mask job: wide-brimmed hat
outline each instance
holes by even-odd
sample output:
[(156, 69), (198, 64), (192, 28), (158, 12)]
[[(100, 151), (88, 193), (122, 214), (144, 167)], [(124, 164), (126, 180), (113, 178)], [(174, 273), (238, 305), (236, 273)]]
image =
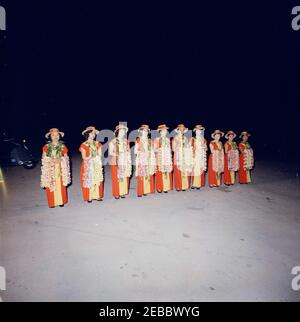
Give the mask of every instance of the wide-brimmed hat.
[(121, 129), (125, 129), (126, 133), (128, 131), (128, 127), (123, 124), (118, 124), (115, 128), (114, 132), (116, 132)]
[(196, 125), (193, 130), (193, 131), (200, 130), (205, 130), (204, 126), (200, 125)]
[(229, 132), (228, 130), (225, 136), (226, 139), (230, 138), (229, 137), (229, 135), (233, 135), (233, 139), (234, 138), (237, 136), (236, 133), (231, 130)]
[(85, 133), (91, 131), (89, 132), (93, 132), (97, 135), (99, 133), (99, 129), (98, 131), (94, 126), (88, 126), (82, 133), (82, 135), (85, 135)]
[(150, 131), (149, 125), (145, 124), (143, 124), (139, 127), (138, 131), (140, 132), (144, 130), (147, 130), (149, 133)]
[(184, 124), (178, 124), (175, 130), (175, 132), (177, 132), (178, 134), (180, 128), (181, 129), (185, 129), (183, 131), (185, 134), (188, 130), (188, 128), (186, 128)]
[(48, 137), (53, 133), (60, 133), (58, 134), (62, 137), (64, 136), (64, 132), (61, 131), (57, 128), (51, 128), (45, 135), (45, 136), (48, 140)]
[(224, 132), (221, 131), (217, 129), (217, 130), (214, 131), (211, 135), (212, 138), (214, 138), (216, 134), (220, 134), (222, 138), (224, 136)]
[(157, 131), (166, 130), (167, 130), (170, 128), (165, 125), (167, 124), (162, 124), (157, 127)]
[(242, 132), (241, 133), (239, 137), (239, 138), (243, 138), (241, 137), (245, 135), (249, 137), (252, 135), (246, 131), (244, 131)]

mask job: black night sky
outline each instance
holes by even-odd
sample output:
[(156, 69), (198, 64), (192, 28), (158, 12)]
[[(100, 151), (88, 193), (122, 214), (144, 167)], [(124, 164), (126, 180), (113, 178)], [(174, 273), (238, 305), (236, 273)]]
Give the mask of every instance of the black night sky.
[(256, 0), (249, 2), (205, 1), (43, 1), (20, 1), (0, 2), (7, 10), (7, 30), (1, 32), (1, 130), (29, 138), (38, 146), (44, 142), (44, 134), (51, 127), (58, 127), (66, 133), (65, 141), (69, 146), (78, 147), (82, 139), (80, 133), (88, 125), (111, 129), (120, 121), (127, 121), (131, 130), (147, 122), (153, 129), (163, 122), (173, 128), (179, 123), (183, 123), (190, 128), (199, 123), (206, 127), (206, 138), (216, 128), (226, 131), (232, 129), (238, 132), (245, 129), (254, 134), (251, 138), (255, 150), (269, 154), (277, 151), (286, 157), (296, 144), (299, 150), (299, 123), (300, 82), (299, 78), (300, 50), (300, 33), (291, 29), (291, 9), (296, 3), (289, 4), (284, 1), (268, 1)]

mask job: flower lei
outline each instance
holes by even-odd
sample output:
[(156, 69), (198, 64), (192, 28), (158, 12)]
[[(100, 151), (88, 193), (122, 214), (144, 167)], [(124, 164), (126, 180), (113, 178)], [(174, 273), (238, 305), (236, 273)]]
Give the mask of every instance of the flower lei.
[(70, 164), (69, 157), (66, 155), (61, 157), (61, 162), (60, 162), (62, 174), (62, 181), (64, 186), (68, 186), (71, 182), (70, 168)]
[(62, 178), (62, 183), (65, 187), (71, 183), (70, 164), (69, 157), (66, 155), (62, 156), (62, 152), (65, 146), (61, 141), (57, 146), (55, 146), (51, 143), (47, 143), (47, 151), (46, 156), (42, 158), (41, 175), (41, 188), (49, 188), (52, 193), (55, 189), (56, 182), (55, 177), (55, 164), (59, 158), (60, 170)]
[[(221, 142), (218, 142), (218, 143), (214, 141), (215, 144), (213, 144), (214, 148), (212, 152), (212, 165), (213, 171), (214, 171), (218, 174), (222, 173), (224, 170), (224, 153), (223, 146)], [(215, 148), (215, 146), (216, 144), (217, 148)]]
[(254, 163), (254, 154), (252, 149), (249, 143), (247, 141), (245, 144), (245, 148), (243, 152), (243, 167), (245, 170), (249, 170), (253, 169)]
[(127, 141), (128, 140), (124, 139), (115, 138), (115, 142), (117, 153), (117, 162), (116, 162), (118, 167), (117, 170), (117, 175), (118, 179), (123, 180), (123, 179), (131, 176), (132, 170), (132, 166), (130, 150), (129, 152), (127, 146)]
[(103, 170), (101, 156), (97, 154), (97, 144), (96, 142), (90, 143), (86, 141), (84, 144), (85, 144), (90, 148), (90, 152), (91, 158), (83, 161), (83, 187), (91, 189), (94, 186), (99, 186), (103, 180)]
[[(50, 140), (47, 145), (47, 156), (53, 158), (60, 158), (62, 156), (62, 152), (65, 147), (65, 145), (63, 141), (59, 141), (58, 144), (59, 145), (53, 145), (53, 144)], [(53, 156), (53, 152), (54, 150), (54, 154)]]
[(207, 169), (206, 148), (206, 144), (204, 138), (203, 139), (197, 137), (193, 139), (194, 141), (194, 146), (193, 165), (193, 175), (196, 176), (200, 176)]
[(174, 162), (178, 168), (184, 175), (188, 175), (192, 173), (193, 167), (193, 152), (192, 147), (188, 142), (187, 138), (183, 135), (177, 135), (175, 139), (176, 146), (175, 147), (175, 158)]
[(172, 172), (173, 168), (172, 159), (172, 155), (170, 143), (170, 139), (168, 138), (158, 138), (159, 146), (157, 150), (157, 161), (158, 171), (162, 172), (163, 173), (168, 173)]
[(151, 144), (151, 140), (147, 138), (147, 139), (140, 138), (140, 141), (135, 143), (142, 148), (138, 149), (136, 157), (136, 167), (135, 176), (139, 176), (146, 177), (153, 175), (155, 172), (156, 161), (155, 156), (154, 149), (152, 149)]
[(227, 152), (228, 162), (228, 170), (231, 171), (238, 171), (239, 167), (239, 153), (238, 151), (236, 142), (230, 142), (232, 143), (227, 142), (227, 144), (230, 144), (232, 148), (231, 150)]

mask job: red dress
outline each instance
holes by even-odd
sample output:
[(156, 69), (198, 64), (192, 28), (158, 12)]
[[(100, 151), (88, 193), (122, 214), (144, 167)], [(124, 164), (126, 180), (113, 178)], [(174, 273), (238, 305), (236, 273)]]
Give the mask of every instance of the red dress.
[(172, 154), (171, 150), (170, 139), (166, 137), (167, 138), (156, 138), (154, 141), (154, 148), (156, 152), (156, 171), (155, 175), (156, 189), (159, 192), (166, 192), (172, 190), (172, 171), (173, 167), (172, 160)]
[(203, 143), (197, 141), (197, 138), (192, 138), (191, 140), (191, 144), (193, 148), (193, 156), (194, 160), (192, 176), (192, 188), (197, 188), (204, 187), (205, 185), (205, 172), (207, 168), (206, 160), (207, 148), (207, 141), (203, 138)]
[(182, 191), (186, 190), (190, 188), (190, 181), (192, 170), (192, 148), (190, 143), (187, 138), (183, 135), (184, 136), (175, 136), (172, 141), (173, 159), (174, 184), (176, 191)]
[(224, 173), (224, 183), (227, 185), (233, 185), (235, 182), (235, 174), (236, 172), (239, 168), (239, 155), (238, 148), (236, 142), (231, 142), (227, 141), (225, 144), (225, 152)]
[(123, 139), (115, 138), (110, 143), (111, 168), (112, 188), (112, 195), (116, 198), (123, 197), (129, 193), (129, 188), (132, 166), (131, 162), (130, 145), (129, 141), (127, 139)]
[(254, 163), (253, 151), (249, 143), (248, 142), (244, 143), (242, 141), (239, 145), (240, 154), (239, 163), (239, 182), (242, 183), (249, 183), (251, 182), (251, 178), (250, 171), (251, 170), (253, 169)]
[[(42, 186), (45, 187), (48, 204), (49, 207), (52, 208), (56, 206), (62, 206), (68, 202), (67, 189), (67, 183), (64, 184), (63, 179), (63, 171), (67, 171), (62, 166), (63, 162), (68, 162), (68, 156), (67, 158), (68, 149), (63, 143), (59, 143), (59, 145), (55, 147), (52, 146), (51, 143), (44, 145), (42, 151), (47, 156), (42, 158), (42, 178), (50, 178), (51, 183), (51, 187), (49, 187), (49, 184)], [(69, 175), (67, 172), (65, 176)], [(62, 159), (66, 159), (65, 161)], [(70, 183), (70, 177), (69, 180)]]
[[(82, 190), (83, 200), (86, 201), (90, 201), (94, 199), (102, 199), (104, 195), (103, 182), (103, 178), (102, 181), (95, 187), (85, 187), (84, 181), (85, 173), (85, 172), (89, 170), (87, 168), (86, 161), (82, 160), (81, 164), (80, 173), (80, 181)], [(100, 151), (102, 146), (100, 142), (96, 141), (97, 142), (94, 142), (92, 146), (88, 143), (86, 142), (81, 144), (79, 149), (80, 153), (83, 149), (84, 150), (87, 157), (98, 155), (99, 151), (99, 149)], [(101, 166), (102, 168), (102, 163)]]
[(223, 146), (222, 142), (216, 142), (214, 139), (210, 144), (211, 153), (209, 157), (208, 174), (208, 179), (210, 187), (214, 187), (219, 186), (222, 184), (222, 173), (224, 170), (224, 153)]
[(154, 185), (155, 161), (154, 148), (150, 139), (144, 140), (140, 138), (137, 138), (135, 143), (136, 165), (137, 191), (137, 196), (141, 196), (145, 195), (149, 193), (154, 193)]

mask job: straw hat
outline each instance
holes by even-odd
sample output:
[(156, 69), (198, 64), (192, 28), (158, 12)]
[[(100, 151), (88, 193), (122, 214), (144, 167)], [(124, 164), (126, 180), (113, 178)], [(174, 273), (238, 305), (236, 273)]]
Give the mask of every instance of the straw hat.
[(224, 132), (221, 131), (217, 129), (217, 130), (214, 131), (211, 135), (212, 138), (214, 138), (216, 134), (220, 134), (222, 138), (224, 136)]
[(183, 129), (183, 133), (186, 133), (188, 131), (188, 127), (187, 129), (184, 124), (178, 124), (176, 129), (175, 130), (176, 133), (178, 133), (180, 129)]
[(166, 130), (167, 130), (170, 128), (165, 125), (167, 124), (162, 124), (157, 127), (157, 131)]
[(236, 133), (230, 130), (229, 132), (228, 130), (225, 136), (226, 140), (227, 139), (229, 138), (229, 135), (233, 135), (233, 139), (234, 138), (237, 136)]
[(138, 130), (140, 132), (144, 130), (147, 130), (149, 133), (150, 131), (149, 125), (145, 124), (144, 124), (140, 126)]
[(241, 133), (239, 137), (239, 138), (243, 138), (241, 137), (245, 135), (249, 137), (252, 135), (246, 131), (244, 131), (242, 132)]
[(59, 131), (59, 129), (57, 128), (51, 128), (45, 135), (46, 138), (48, 139), (49, 136), (54, 133), (60, 133), (58, 134), (62, 137), (64, 136), (64, 132)]
[(82, 133), (82, 135), (86, 135), (84, 134), (89, 131), (93, 132), (97, 135), (99, 133), (99, 129), (98, 131), (94, 126), (88, 126)]
[(204, 126), (200, 125), (196, 125), (193, 130), (193, 131), (200, 130), (205, 130)]
[(126, 133), (128, 131), (128, 127), (122, 124), (118, 124), (115, 128), (114, 132), (116, 132), (121, 129), (125, 129)]

